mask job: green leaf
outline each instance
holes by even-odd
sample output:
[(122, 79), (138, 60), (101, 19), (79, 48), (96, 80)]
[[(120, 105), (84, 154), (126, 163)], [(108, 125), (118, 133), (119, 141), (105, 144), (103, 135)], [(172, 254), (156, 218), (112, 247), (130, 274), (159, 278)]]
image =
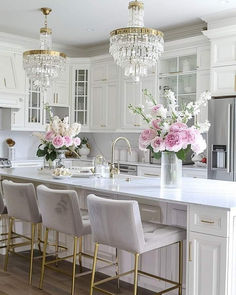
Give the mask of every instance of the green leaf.
[(47, 153), (48, 152), (44, 149), (45, 150), (38, 149), (37, 152), (37, 156), (40, 157), (44, 157)]
[(57, 154), (56, 151), (52, 151), (49, 155), (49, 156), (51, 160), (52, 161), (53, 161), (57, 158)]
[(177, 157), (181, 160), (185, 160), (186, 156), (185, 150), (183, 149), (182, 149), (176, 153)]

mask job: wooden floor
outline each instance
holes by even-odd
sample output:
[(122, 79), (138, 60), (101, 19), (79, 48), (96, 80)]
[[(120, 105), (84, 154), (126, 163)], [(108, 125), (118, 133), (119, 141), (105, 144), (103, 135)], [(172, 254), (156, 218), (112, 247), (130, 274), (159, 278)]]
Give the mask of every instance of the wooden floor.
[[(33, 286), (28, 286), (28, 273), (29, 261), (21, 257), (12, 254), (9, 258), (8, 272), (3, 272), (3, 266), (4, 256), (0, 255), (0, 295), (70, 295), (71, 278), (62, 274), (46, 269), (46, 273), (44, 283), (44, 290), (40, 290), (38, 289), (40, 273), (40, 268), (41, 264), (39, 259), (34, 262), (33, 277)], [(116, 282), (108, 283), (102, 287), (106, 288), (109, 292), (118, 293), (124, 295), (131, 295), (133, 290), (131, 285), (121, 282), (119, 292), (118, 291)], [(85, 276), (76, 279), (76, 285), (75, 294), (84, 295), (89, 295), (90, 275)], [(71, 272), (71, 264), (68, 262), (60, 262), (58, 266), (62, 268)], [(154, 293), (145, 290), (140, 288), (138, 291), (140, 295), (150, 295)], [(99, 273), (96, 277), (98, 279), (102, 278)], [(103, 294), (98, 292), (94, 292), (94, 295)]]

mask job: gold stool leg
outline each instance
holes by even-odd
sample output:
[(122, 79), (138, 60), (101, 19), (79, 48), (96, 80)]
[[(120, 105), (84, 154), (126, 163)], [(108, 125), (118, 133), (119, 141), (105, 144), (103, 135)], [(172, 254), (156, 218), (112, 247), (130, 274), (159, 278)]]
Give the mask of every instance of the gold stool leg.
[(4, 271), (7, 271), (8, 261), (9, 256), (9, 252), (11, 245), (10, 246), (11, 242), (12, 231), (13, 225), (13, 218), (10, 217), (9, 219), (9, 223), (8, 236), (7, 245), (5, 257), (4, 267)]
[(41, 246), (42, 232), (42, 225), (40, 222), (38, 225), (38, 248), (40, 252), (41, 253), (42, 253)]
[(138, 282), (138, 270), (139, 258), (139, 254), (137, 253), (135, 254), (135, 258), (134, 273), (134, 290), (133, 294), (135, 295), (137, 294)]
[(36, 225), (32, 223), (31, 226), (31, 246), (30, 261), (30, 266), (29, 279), (29, 283), (31, 286), (32, 282), (32, 278), (33, 262), (34, 250), (35, 234), (35, 227)]
[[(59, 233), (60, 232), (56, 231), (56, 238), (55, 245), (56, 259), (58, 259), (58, 255), (59, 243)], [(56, 266), (58, 266), (58, 262), (56, 262)]]
[[(119, 259), (118, 254), (118, 250), (116, 247), (116, 275), (119, 275)], [(120, 280), (118, 276), (117, 283), (117, 287), (119, 291), (120, 288)]]
[(40, 283), (39, 288), (42, 289), (44, 276), (45, 270), (46, 254), (48, 239), (48, 234), (49, 230), (50, 229), (46, 228), (44, 238), (43, 254), (42, 265), (41, 270)]
[(79, 237), (79, 260), (80, 272), (82, 272), (82, 249), (83, 251), (82, 246), (82, 237), (83, 236)]
[(180, 287), (179, 285), (178, 295), (182, 295), (182, 289), (183, 273), (183, 241), (180, 241), (179, 244), (179, 281)]
[(97, 256), (98, 252), (99, 245), (97, 242), (95, 245), (94, 255), (93, 262), (92, 273), (91, 280), (90, 291), (90, 295), (94, 294), (93, 293), (94, 282), (96, 269)]
[(74, 295), (75, 283), (76, 266), (76, 262), (77, 250), (78, 238), (76, 237), (74, 237), (74, 243), (73, 258), (73, 262), (72, 277), (71, 295)]

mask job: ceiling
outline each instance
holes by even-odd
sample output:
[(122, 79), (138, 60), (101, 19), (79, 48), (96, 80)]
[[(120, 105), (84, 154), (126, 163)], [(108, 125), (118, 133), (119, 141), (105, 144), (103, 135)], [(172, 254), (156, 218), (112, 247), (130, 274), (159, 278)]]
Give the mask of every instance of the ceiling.
[[(53, 30), (53, 38), (54, 42), (64, 44), (68, 46), (84, 47), (106, 42), (109, 36), (109, 32), (116, 28), (126, 26), (128, 17), (128, 0), (50, 0), (9, 0), (7, 1), (1, 0), (0, 19), (0, 31), (19, 35), (32, 38), (38, 38), (39, 33), (39, 29), (43, 24), (43, 17), (38, 9), (41, 7), (49, 7), (53, 9), (48, 21), (49, 25)], [(145, 26), (156, 28), (163, 30), (168, 30), (180, 27), (199, 23), (201, 16), (229, 9), (236, 8), (236, 0), (144, 0), (145, 10)]]

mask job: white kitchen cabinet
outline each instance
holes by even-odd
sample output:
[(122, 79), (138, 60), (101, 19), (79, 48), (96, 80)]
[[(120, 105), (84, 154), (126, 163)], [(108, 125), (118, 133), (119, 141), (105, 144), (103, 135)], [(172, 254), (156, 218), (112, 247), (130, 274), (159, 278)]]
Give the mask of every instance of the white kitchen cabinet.
[[(197, 100), (199, 100), (201, 93), (205, 91), (210, 91), (210, 70), (198, 70), (197, 73)], [(208, 105), (204, 106), (201, 106), (201, 108), (200, 112), (197, 116), (197, 122), (200, 123), (204, 123), (208, 118)]]
[(20, 131), (24, 130), (25, 126), (25, 98), (20, 98), (19, 101), (20, 106), (19, 109), (11, 109), (11, 130), (20, 130)]
[(23, 67), (23, 63), (22, 54), (18, 53), (9, 52), (2, 50), (0, 50), (0, 70), (1, 68), (0, 75), (0, 90), (1, 92), (24, 93), (25, 89), (25, 73)]
[(203, 46), (198, 48), (197, 49), (197, 69), (200, 70), (209, 70), (210, 68), (210, 46)]
[(218, 295), (227, 294), (227, 284), (226, 286), (227, 278), (227, 259), (226, 255), (227, 251), (227, 245), (228, 241), (227, 238), (213, 236), (195, 232), (190, 232), (189, 236), (188, 259), (189, 260), (188, 267), (189, 274), (188, 279), (188, 294), (195, 295)]
[(213, 96), (215, 96), (236, 95), (236, 65), (232, 66), (229, 66), (212, 68), (211, 71), (211, 92)]
[(45, 121), (44, 116), (45, 118), (44, 99), (42, 93), (39, 88), (34, 87), (33, 83), (31, 80), (27, 80), (27, 86), (28, 92), (26, 96), (26, 103), (25, 122), (25, 126), (27, 130), (44, 130), (44, 125)]
[(82, 64), (77, 64), (72, 67), (71, 72), (71, 104), (72, 122), (76, 122), (81, 124), (83, 129), (84, 129), (88, 128), (89, 124), (89, 105), (90, 101), (89, 96), (90, 98), (89, 84), (90, 80), (89, 79), (89, 73), (90, 69), (88, 64), (80, 65)]
[(212, 40), (211, 47), (212, 52), (211, 55), (211, 63), (212, 67), (220, 66), (235, 65), (236, 65), (236, 37), (234, 36), (230, 36), (230, 37), (214, 39)]
[(100, 62), (93, 63), (91, 67), (91, 79), (92, 83), (96, 83), (101, 82), (105, 83), (108, 82), (117, 81), (119, 76), (119, 73), (117, 65), (112, 61), (98, 61)]
[(90, 128), (93, 130), (113, 130), (117, 128), (117, 112), (119, 92), (118, 84), (114, 82), (115, 83), (109, 82), (111, 83), (106, 83), (102, 84), (100, 83), (92, 85), (91, 90), (91, 121)]
[(68, 106), (69, 104), (69, 91), (68, 86), (66, 83), (62, 82), (56, 82), (47, 92), (46, 98), (46, 102), (50, 104), (49, 105)]
[(138, 176), (151, 177), (160, 177), (161, 175), (161, 167), (156, 167), (142, 166), (138, 166), (137, 172), (138, 170)]
[(141, 84), (137, 83), (130, 79), (123, 78), (121, 82), (121, 128), (128, 129), (136, 129), (141, 127), (141, 119), (139, 115), (134, 114), (129, 111), (128, 107), (131, 103), (134, 107), (141, 104), (142, 95), (141, 97)]

